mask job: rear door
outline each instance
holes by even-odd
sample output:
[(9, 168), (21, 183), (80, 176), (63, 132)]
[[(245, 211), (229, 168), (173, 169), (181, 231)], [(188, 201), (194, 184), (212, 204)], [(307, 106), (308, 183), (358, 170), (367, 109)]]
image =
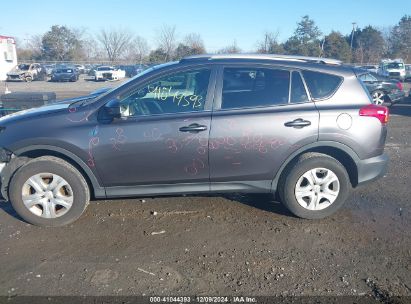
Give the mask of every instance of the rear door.
[(279, 168), (290, 154), (302, 146), (316, 141), (318, 137), (319, 114), (314, 104), (310, 99), (300, 72), (296, 70), (258, 65), (228, 65), (220, 67), (215, 98), (209, 144), (209, 155), (211, 190), (217, 191), (226, 190), (248, 190), (265, 192), (271, 190), (271, 183)]

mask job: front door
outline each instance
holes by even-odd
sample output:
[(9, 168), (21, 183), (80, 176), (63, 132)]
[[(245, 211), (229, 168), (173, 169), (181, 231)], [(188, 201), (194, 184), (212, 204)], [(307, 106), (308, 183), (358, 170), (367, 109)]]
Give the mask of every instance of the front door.
[(240, 66), (232, 67), (226, 66), (220, 74), (215, 106), (213, 113), (209, 147), (210, 151), (210, 178), (212, 190), (248, 190), (265, 192), (271, 190), (271, 182), (282, 164), (292, 152), (305, 145), (316, 141), (318, 137), (319, 114), (314, 104), (310, 100), (300, 72), (291, 70), (258, 66)]
[(182, 183), (206, 183), (207, 188), (209, 181), (208, 144), (211, 115), (211, 101), (208, 93), (211, 75), (211, 68), (196, 68), (164, 75), (145, 84), (131, 89), (117, 97), (120, 101), (122, 115), (121, 119), (116, 119), (110, 124), (100, 124), (97, 128), (94, 142), (90, 143), (90, 150), (91, 158), (103, 182), (105, 187), (171, 184)]

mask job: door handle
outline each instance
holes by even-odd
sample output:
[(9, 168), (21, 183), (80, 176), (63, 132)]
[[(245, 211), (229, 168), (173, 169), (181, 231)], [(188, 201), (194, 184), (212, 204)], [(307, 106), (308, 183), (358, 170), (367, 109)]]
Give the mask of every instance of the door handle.
[(300, 118), (285, 123), (283, 124), (287, 127), (301, 128), (312, 125), (311, 124), (311, 122), (306, 120), (304, 120)]
[(199, 133), (197, 132), (205, 131), (207, 130), (207, 126), (203, 125), (200, 125), (196, 123), (195, 123), (179, 128), (179, 131), (184, 132)]

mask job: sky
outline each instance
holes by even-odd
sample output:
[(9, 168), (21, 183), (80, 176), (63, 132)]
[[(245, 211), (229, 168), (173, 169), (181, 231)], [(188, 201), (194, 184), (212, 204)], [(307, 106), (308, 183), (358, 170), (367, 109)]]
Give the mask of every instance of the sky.
[(398, 0), (391, 2), (384, 0), (283, 0), (279, 1), (269, 0), (205, 0), (201, 1), (191, 0), (123, 0), (119, 1), (75, 0), (39, 0), (35, 1), (21, 0), (18, 1), (9, 1), (7, 5), (2, 5), (0, 17), (0, 35), (12, 36), (24, 41), (33, 35), (46, 33), (52, 25), (63, 25), (83, 29), (93, 35), (104, 29), (127, 29), (146, 39), (151, 48), (155, 47), (155, 39), (160, 28), (164, 25), (176, 26), (177, 38), (183, 39), (186, 34), (194, 32), (202, 35), (207, 51), (216, 51), (235, 42), (244, 51), (255, 50), (265, 31), (279, 32), (279, 42), (283, 42), (292, 35), (302, 16), (309, 15), (325, 35), (333, 29), (347, 35), (352, 29), (352, 22), (356, 22), (360, 28), (370, 25), (380, 28), (385, 28), (397, 24), (402, 16), (406, 14), (411, 15), (411, 0)]

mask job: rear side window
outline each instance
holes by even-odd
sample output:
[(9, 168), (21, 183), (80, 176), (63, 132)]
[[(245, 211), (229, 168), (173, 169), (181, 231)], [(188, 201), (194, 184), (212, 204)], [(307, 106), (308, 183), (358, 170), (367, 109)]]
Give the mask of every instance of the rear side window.
[(307, 71), (303, 71), (302, 73), (311, 95), (315, 99), (323, 99), (331, 96), (337, 89), (342, 82), (342, 78), (338, 76), (319, 72)]
[(254, 107), (269, 106), (287, 104), (289, 100), (290, 71), (272, 69), (258, 68), (225, 68), (223, 76), (222, 109)]

